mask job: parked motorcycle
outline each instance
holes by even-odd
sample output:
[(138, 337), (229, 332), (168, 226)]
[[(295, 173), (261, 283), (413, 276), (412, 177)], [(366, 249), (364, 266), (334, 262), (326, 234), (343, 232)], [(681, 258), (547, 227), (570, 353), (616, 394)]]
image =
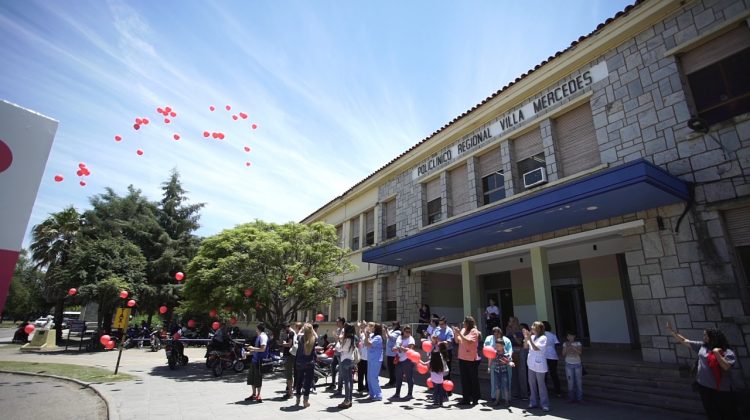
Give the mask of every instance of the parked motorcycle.
[(233, 340), (229, 340), (229, 348), (219, 348), (215, 345), (209, 347), (206, 356), (206, 367), (212, 370), (214, 376), (218, 377), (222, 375), (225, 369), (231, 369), (238, 373), (242, 372), (246, 367), (246, 355), (243, 344)]
[(152, 352), (156, 352), (160, 350), (163, 342), (166, 338), (166, 331), (162, 330), (155, 330), (149, 334), (151, 350)]
[(182, 342), (180, 342), (180, 336), (176, 334), (172, 339), (167, 340), (165, 344), (165, 351), (169, 368), (172, 370), (176, 369), (178, 365), (186, 366), (188, 362), (188, 357), (184, 353), (184, 346)]

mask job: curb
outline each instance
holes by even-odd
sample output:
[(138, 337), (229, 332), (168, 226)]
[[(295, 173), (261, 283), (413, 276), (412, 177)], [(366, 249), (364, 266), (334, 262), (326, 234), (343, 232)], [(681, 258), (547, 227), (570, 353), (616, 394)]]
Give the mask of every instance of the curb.
[(76, 379), (54, 375), (37, 373), (0, 370), (0, 373), (24, 375), (29, 376), (45, 377), (72, 382), (89, 389), (95, 392), (102, 400), (104, 402), (107, 409), (107, 420), (119, 420), (119, 415), (114, 410), (114, 403), (109, 400), (106, 396), (97, 389), (93, 387), (96, 383), (87, 383)]

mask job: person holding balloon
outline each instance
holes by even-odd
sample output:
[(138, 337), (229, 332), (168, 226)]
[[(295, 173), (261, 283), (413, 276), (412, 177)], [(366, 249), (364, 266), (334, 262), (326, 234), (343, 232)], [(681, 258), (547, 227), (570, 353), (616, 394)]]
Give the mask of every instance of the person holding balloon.
[[(499, 406), (502, 398), (506, 407), (510, 406), (511, 392), (511, 370), (515, 365), (512, 359), (512, 345), (507, 337), (503, 337), (501, 330), (498, 338), (498, 334), (493, 334), (494, 344), (494, 358), (489, 360), (489, 371), (494, 378), (495, 388), (495, 400), (494, 405)], [(494, 328), (499, 330), (499, 327)]]
[[(395, 394), (389, 399), (407, 401), (413, 399), (412, 393), (414, 384), (413, 375), (415, 363), (419, 361), (420, 357), (418, 353), (413, 350), (416, 344), (413, 336), (411, 327), (407, 325), (403, 327), (402, 332), (396, 341), (396, 345), (392, 349), (394, 353), (398, 356), (399, 360), (395, 370), (395, 383), (396, 389)], [(401, 400), (400, 393), (401, 387), (405, 375), (408, 387), (407, 395)]]
[(444, 382), (451, 382), (448, 380), (443, 379), (449, 371), (449, 367), (442, 356), (440, 352), (432, 352), (429, 363), (430, 378), (429, 379), (433, 385), (434, 389), (433, 402), (434, 405), (442, 407), (444, 401), (447, 401), (446, 389), (444, 387)]
[(544, 324), (540, 321), (536, 321), (532, 324), (531, 331), (523, 329), (524, 339), (524, 347), (528, 349), (527, 368), (528, 366), (528, 380), (531, 393), (528, 409), (539, 407), (537, 403), (541, 403), (541, 407), (544, 412), (549, 412), (549, 397), (545, 381), (545, 377), (548, 370), (547, 360), (545, 354), (545, 349), (547, 345), (547, 338), (545, 334)]
[[(483, 353), (488, 360), (488, 372), (490, 375), (491, 394), (490, 392), (491, 401), (496, 399), (496, 391), (499, 385), (496, 380), (496, 375), (493, 374), (493, 360), (496, 356), (496, 352), (489, 352), (485, 349), (488, 347), (495, 349), (497, 340), (501, 340), (505, 346), (500, 353), (504, 354), (508, 353), (508, 357), (512, 357), (513, 350), (511, 340), (503, 336), (503, 330), (499, 327), (493, 327), (492, 334), (485, 339)], [(512, 371), (508, 372), (509, 378), (511, 377)], [(507, 347), (505, 345), (507, 341)]]

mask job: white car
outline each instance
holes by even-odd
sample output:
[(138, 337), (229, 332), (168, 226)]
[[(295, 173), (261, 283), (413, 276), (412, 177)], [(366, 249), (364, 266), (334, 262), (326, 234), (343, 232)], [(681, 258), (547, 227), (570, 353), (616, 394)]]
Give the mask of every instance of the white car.
[(51, 318), (51, 316), (47, 316), (49, 317), (41, 317), (37, 319), (34, 323), (35, 327), (40, 327), (38, 328), (44, 327), (47, 323), (49, 318), (50, 326), (50, 328), (54, 328), (54, 323)]

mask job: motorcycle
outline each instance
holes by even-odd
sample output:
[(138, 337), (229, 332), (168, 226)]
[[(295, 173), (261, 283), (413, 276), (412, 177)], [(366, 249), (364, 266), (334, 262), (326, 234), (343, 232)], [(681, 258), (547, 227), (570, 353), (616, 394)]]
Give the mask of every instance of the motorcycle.
[(188, 364), (188, 357), (184, 353), (184, 345), (180, 341), (179, 335), (177, 335), (171, 339), (167, 340), (165, 346), (165, 351), (169, 368), (172, 370), (176, 369), (178, 365), (184, 366)]
[(212, 370), (215, 377), (220, 377), (225, 369), (231, 369), (240, 374), (246, 367), (246, 355), (243, 344), (233, 340), (229, 340), (229, 349), (218, 348), (216, 344), (208, 346), (206, 356), (206, 367)]
[(162, 330), (163, 331), (155, 330), (150, 333), (149, 337), (151, 350), (152, 352), (156, 352), (160, 350), (162, 345), (162, 341), (166, 338), (166, 331)]

